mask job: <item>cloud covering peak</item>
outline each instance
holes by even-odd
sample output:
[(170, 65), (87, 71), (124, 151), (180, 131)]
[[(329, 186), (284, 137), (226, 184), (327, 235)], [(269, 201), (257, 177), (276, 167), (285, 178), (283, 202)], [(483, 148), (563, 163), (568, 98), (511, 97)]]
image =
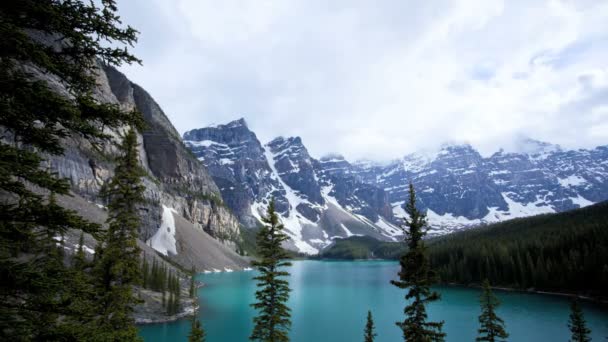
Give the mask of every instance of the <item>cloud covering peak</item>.
[(242, 116), (264, 142), (278, 136), (302, 136), (312, 155), (318, 156), (339, 150), (349, 159), (368, 158), (378, 160), (395, 158), (417, 150), (434, 149), (446, 141), (468, 142), (486, 154), (513, 143), (514, 137), (528, 136), (568, 148), (589, 147), (608, 143), (608, 32), (608, 1), (505, 1), (491, 0), (443, 1), (332, 1), (310, 0), (276, 1), (122, 0), (117, 4), (124, 20), (142, 32), (135, 53), (144, 60), (144, 66), (130, 66), (122, 68), (133, 80), (148, 89), (165, 110), (180, 132), (218, 122), (228, 122)]

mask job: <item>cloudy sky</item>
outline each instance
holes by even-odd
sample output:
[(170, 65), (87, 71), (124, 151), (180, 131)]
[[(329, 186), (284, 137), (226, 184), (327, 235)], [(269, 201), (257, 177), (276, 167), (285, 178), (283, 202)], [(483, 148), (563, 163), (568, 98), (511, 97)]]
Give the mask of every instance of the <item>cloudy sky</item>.
[(300, 135), (314, 157), (331, 152), (340, 152), (350, 159), (365, 158), (384, 160), (419, 150), (432, 150), (444, 142), (469, 142), (486, 155), (502, 146), (509, 148), (515, 138), (526, 136), (559, 144), (569, 149), (608, 144), (608, 1), (586, 0), (559, 1), (437, 0), (430, 1), (304, 0), (251, 1), (213, 0), (119, 0), (118, 4), (123, 20), (142, 32), (134, 52), (144, 61), (144, 66), (126, 66), (121, 69), (135, 82), (146, 88), (159, 103), (180, 132), (244, 117), (263, 143), (277, 136)]

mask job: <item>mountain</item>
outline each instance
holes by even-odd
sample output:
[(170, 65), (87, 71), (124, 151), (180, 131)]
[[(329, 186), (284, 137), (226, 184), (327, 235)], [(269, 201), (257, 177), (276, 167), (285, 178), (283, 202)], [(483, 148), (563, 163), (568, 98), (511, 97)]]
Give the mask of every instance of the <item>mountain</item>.
[(385, 165), (378, 165), (368, 162), (357, 162), (348, 172), (365, 182), (379, 187), (387, 191), (395, 215), (401, 218), (405, 214), (402, 207), (407, 195), (407, 184), (411, 181), (416, 186), (420, 207), (426, 210), (432, 230), (430, 234), (444, 234), (464, 227), (545, 213), (552, 213), (582, 207), (608, 199), (608, 145), (588, 150), (563, 150), (558, 146), (525, 138), (520, 144), (519, 151), (499, 151), (488, 157), (483, 157), (470, 145), (445, 145), (434, 154), (411, 154)]
[(369, 235), (381, 240), (392, 240), (402, 233), (394, 224), (395, 220), (386, 193), (376, 186), (365, 183), (352, 175), (335, 172), (333, 159), (323, 158), (319, 160), (311, 157), (300, 137), (277, 137), (263, 146), (248, 126), (243, 118), (223, 125), (217, 125), (184, 132), (183, 138), (185, 143), (199, 160), (203, 162), (217, 185), (226, 203), (239, 218), (240, 222), (247, 227), (256, 227), (271, 198), (275, 200), (277, 210), (291, 239), (287, 247), (304, 253), (315, 254), (338, 238), (342, 238), (354, 235)]
[[(97, 100), (103, 103), (117, 105), (126, 110), (135, 109), (142, 113), (147, 127), (138, 135), (140, 152), (139, 160), (147, 175), (143, 180), (145, 187), (145, 204), (140, 207), (142, 226), (139, 232), (140, 246), (147, 255), (162, 254), (188, 270), (193, 265), (199, 270), (206, 270), (230, 268), (239, 269), (247, 266), (248, 262), (235, 252), (240, 236), (240, 225), (238, 220), (223, 203), (219, 189), (203, 164), (198, 161), (184, 145), (180, 136), (160, 107), (144, 89), (130, 81), (116, 69), (99, 65), (95, 71), (97, 84), (94, 95)], [(106, 143), (95, 149), (87, 140), (75, 136), (63, 140), (65, 154), (56, 156), (46, 156), (49, 167), (60, 176), (69, 179), (73, 196), (60, 198), (61, 204), (76, 211), (82, 216), (95, 222), (104, 223), (107, 215), (104, 198), (100, 194), (101, 189), (112, 176), (115, 165), (114, 160), (118, 152), (114, 144)], [(79, 237), (69, 233), (65, 238), (67, 247), (74, 250)], [(93, 251), (96, 241), (88, 234), (86, 238), (88, 250)], [(61, 92), (63, 85), (50, 79), (50, 86)], [(121, 131), (111, 131), (115, 141), (119, 141)]]
[(402, 232), (397, 228), (398, 218), (406, 216), (402, 206), (407, 196), (407, 187), (411, 180), (418, 191), (419, 205), (428, 215), (432, 235), (439, 235), (472, 226), (539, 214), (559, 212), (585, 206), (608, 199), (608, 145), (589, 150), (565, 150), (556, 145), (525, 138), (519, 139), (511, 151), (501, 150), (486, 158), (470, 145), (446, 144), (434, 153), (414, 153), (384, 164), (367, 161), (349, 162), (340, 154), (333, 154), (317, 159), (310, 156), (300, 137), (278, 137), (263, 146), (248, 126), (243, 118), (229, 123), (187, 131), (183, 137), (186, 145), (207, 168), (226, 202), (245, 227), (256, 226), (270, 198), (274, 197), (284, 223), (292, 239), (291, 248), (302, 252), (315, 254), (337, 239), (357, 235), (367, 235), (383, 240), (395, 240)]

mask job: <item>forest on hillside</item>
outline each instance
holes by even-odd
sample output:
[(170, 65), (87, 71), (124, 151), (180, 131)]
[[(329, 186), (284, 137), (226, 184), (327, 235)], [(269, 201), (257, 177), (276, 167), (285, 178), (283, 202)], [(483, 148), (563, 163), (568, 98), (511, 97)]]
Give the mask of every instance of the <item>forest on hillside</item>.
[(512, 220), (479, 228), (463, 231), (430, 240), (428, 244), (428, 252), (432, 268), (437, 271), (442, 283), (478, 284), (487, 278), (493, 286), (499, 286), (550, 291), (570, 292), (601, 297), (608, 297), (608, 201), (591, 206), (567, 212)]

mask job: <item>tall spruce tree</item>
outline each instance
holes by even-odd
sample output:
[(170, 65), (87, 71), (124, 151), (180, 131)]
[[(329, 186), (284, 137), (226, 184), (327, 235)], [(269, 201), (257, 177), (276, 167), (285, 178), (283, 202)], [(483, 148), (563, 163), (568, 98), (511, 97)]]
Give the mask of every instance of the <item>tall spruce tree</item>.
[(191, 331), (188, 337), (188, 342), (204, 342), (206, 337), (205, 331), (204, 330), (200, 322), (196, 316), (195, 314), (192, 319)]
[(570, 307), (571, 309), (568, 326), (571, 332), (571, 342), (588, 342), (592, 340), (589, 336), (591, 330), (587, 328), (586, 323), (583, 312), (577, 300), (572, 300)]
[(190, 298), (194, 298), (196, 294), (196, 286), (195, 282), (196, 270), (194, 265), (193, 264), (191, 271), (190, 286), (189, 290), (189, 294)]
[(481, 314), (479, 317), (480, 328), (478, 330), (479, 335), (476, 339), (476, 341), (484, 341), (488, 342), (503, 341), (510, 335), (505, 331), (504, 322), (501, 318), (496, 315), (495, 311), (501, 302), (493, 294), (490, 287), (489, 281), (486, 279), (483, 283), (483, 291), (480, 297), (481, 310)]
[(364, 341), (367, 342), (373, 342), (375, 337), (378, 335), (375, 332), (375, 328), (371, 311), (368, 311), (366, 324), (364, 332)]
[[(139, 61), (121, 46), (132, 45), (136, 40), (137, 32), (130, 27), (123, 27), (116, 13), (117, 9), (113, 0), (100, 0), (100, 7), (93, 2), (72, 0), (15, 0), (0, 2), (0, 145), (0, 279), (0, 334), (7, 340), (55, 340), (74, 338), (76, 332), (64, 329), (63, 323), (80, 314), (71, 310), (70, 294), (71, 270), (56, 257), (57, 248), (51, 248), (48, 236), (59, 237), (71, 229), (97, 234), (99, 226), (85, 221), (73, 211), (66, 210), (50, 200), (49, 194), (68, 195), (69, 183), (57, 177), (46, 165), (45, 155), (62, 155), (62, 138), (80, 135), (94, 144), (110, 139), (102, 128), (116, 128), (129, 123), (141, 123), (141, 118), (133, 113), (124, 112), (116, 105), (100, 104), (92, 96), (98, 59), (107, 64), (117, 65)], [(61, 94), (47, 82), (51, 79), (63, 86), (65, 93)], [(54, 241), (54, 246), (63, 249), (63, 240)], [(91, 330), (86, 325), (80, 325), (80, 330)]]
[(267, 210), (267, 214), (262, 220), (264, 225), (257, 234), (258, 259), (251, 264), (258, 269), (259, 275), (253, 278), (257, 283), (258, 289), (255, 294), (257, 302), (250, 305), (258, 311), (258, 315), (253, 319), (254, 325), (250, 340), (278, 342), (283, 341), (289, 341), (289, 330), (291, 326), (290, 309), (286, 304), (288, 300), (290, 290), (288, 281), (283, 278), (290, 275), (284, 268), (292, 265), (286, 260), (289, 256), (280, 245), (289, 238), (283, 232), (284, 227), (275, 211), (275, 202), (272, 198)]
[(101, 287), (100, 290), (99, 325), (107, 340), (138, 340), (137, 330), (132, 317), (133, 306), (139, 302), (133, 291), (133, 286), (141, 283), (140, 249), (137, 244), (138, 233), (140, 226), (140, 218), (139, 207), (144, 200), (143, 196), (144, 188), (141, 179), (145, 174), (139, 163), (138, 157), (137, 138), (135, 130), (129, 129), (124, 137), (121, 147), (123, 154), (118, 160), (114, 176), (108, 184), (104, 192), (108, 200), (108, 229), (103, 239), (103, 247), (96, 269)]
[(443, 322), (427, 322), (426, 304), (440, 299), (440, 295), (429, 287), (435, 282), (435, 274), (430, 269), (429, 262), (425, 252), (426, 248), (422, 239), (426, 232), (426, 216), (416, 208), (416, 196), (413, 184), (409, 183), (409, 199), (404, 208), (410, 219), (404, 217), (405, 225), (405, 240), (408, 250), (400, 259), (400, 265), (399, 280), (391, 280), (392, 284), (401, 289), (408, 289), (405, 298), (409, 303), (404, 310), (406, 318), (401, 322), (395, 323), (402, 329), (404, 340), (416, 342), (427, 341), (443, 341), (446, 335), (442, 331)]

